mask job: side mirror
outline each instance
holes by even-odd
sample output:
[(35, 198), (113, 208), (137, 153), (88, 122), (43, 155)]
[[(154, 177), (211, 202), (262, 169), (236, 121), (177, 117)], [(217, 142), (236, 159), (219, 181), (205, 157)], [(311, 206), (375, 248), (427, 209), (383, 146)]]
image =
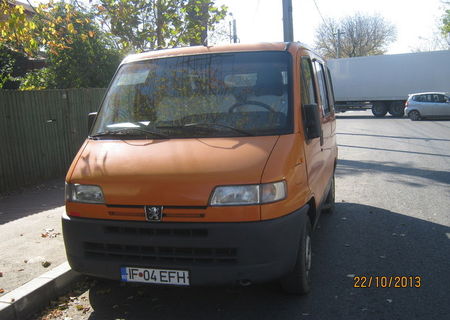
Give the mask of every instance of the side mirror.
[(302, 106), (304, 107), (303, 108), (305, 120), (305, 131), (307, 139), (312, 139), (317, 138), (322, 136), (321, 124), (320, 117), (319, 109), (317, 104), (306, 104)]
[(96, 112), (92, 112), (88, 114), (88, 134), (89, 134), (92, 128), (94, 122), (96, 118), (98, 113)]

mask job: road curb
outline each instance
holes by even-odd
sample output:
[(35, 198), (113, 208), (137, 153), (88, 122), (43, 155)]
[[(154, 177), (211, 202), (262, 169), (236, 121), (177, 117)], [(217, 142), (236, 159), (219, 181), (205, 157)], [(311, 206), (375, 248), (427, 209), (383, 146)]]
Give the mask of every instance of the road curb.
[(0, 319), (5, 320), (19, 320), (28, 318), (48, 305), (50, 301), (65, 293), (70, 285), (76, 281), (81, 279), (82, 275), (72, 270), (67, 262), (65, 262), (44, 274), (32, 280), (20, 287), (5, 295), (0, 298)]

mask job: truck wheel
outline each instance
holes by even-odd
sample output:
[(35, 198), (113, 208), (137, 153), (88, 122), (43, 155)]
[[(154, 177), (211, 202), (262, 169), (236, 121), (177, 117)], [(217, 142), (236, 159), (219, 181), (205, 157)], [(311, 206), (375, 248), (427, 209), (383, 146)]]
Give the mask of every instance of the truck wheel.
[(333, 176), (329, 192), (328, 191), (327, 197), (324, 204), (322, 208), (322, 212), (329, 214), (331, 214), (335, 212), (335, 177), (333, 174)]
[(414, 110), (410, 112), (409, 113), (408, 115), (409, 117), (412, 121), (416, 121), (421, 120), (421, 116), (419, 112), (415, 110)]
[(404, 115), (404, 103), (401, 101), (393, 101), (389, 106), (389, 113), (394, 117), (403, 117)]
[(311, 283), (311, 276), (310, 272), (311, 268), (312, 250), (311, 236), (312, 230), (310, 220), (307, 215), (304, 220), (304, 224), (302, 227), (302, 231), (299, 248), (297, 255), (296, 265), (295, 265), (293, 270), (281, 279), (281, 286), (284, 292), (291, 294), (303, 295), (310, 291)]
[(375, 117), (384, 117), (386, 114), (388, 110), (388, 109), (385, 103), (381, 102), (374, 102), (372, 106), (372, 112)]

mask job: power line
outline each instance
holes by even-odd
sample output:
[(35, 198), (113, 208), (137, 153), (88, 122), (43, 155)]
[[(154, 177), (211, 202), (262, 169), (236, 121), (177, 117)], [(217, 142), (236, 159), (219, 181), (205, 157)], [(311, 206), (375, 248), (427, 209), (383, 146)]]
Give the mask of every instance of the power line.
[(318, 12), (324, 24), (327, 26), (327, 24), (323, 16), (322, 15), (322, 14), (316, 1), (317, 0), (313, 0), (313, 1)]

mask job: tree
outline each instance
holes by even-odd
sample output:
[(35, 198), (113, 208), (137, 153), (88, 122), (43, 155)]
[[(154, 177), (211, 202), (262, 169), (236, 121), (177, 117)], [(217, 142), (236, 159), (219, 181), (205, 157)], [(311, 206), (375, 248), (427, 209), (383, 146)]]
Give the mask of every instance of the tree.
[(443, 37), (446, 41), (449, 48), (450, 48), (450, 2), (445, 2), (445, 3), (448, 8), (448, 9), (445, 10), (445, 13), (443, 17), (442, 18), (442, 23), (441, 30)]
[(227, 10), (226, 6), (214, 7), (214, 1), (208, 0), (132, 0), (128, 1), (118, 0), (100, 0), (96, 12), (100, 24), (107, 29), (116, 42), (118, 47), (124, 52), (137, 52), (183, 45), (204, 44), (208, 30), (213, 30), (216, 24), (226, 16)]
[(30, 57), (35, 57), (39, 55), (45, 55), (47, 59), (47, 69), (32, 72), (25, 77), (21, 87), (23, 89), (60, 88), (83, 87), (105, 87), (108, 83), (121, 59), (120, 53), (113, 49), (112, 43), (99, 28), (96, 24), (91, 13), (83, 11), (70, 4), (63, 2), (50, 2), (46, 4), (42, 4), (35, 8), (35, 14), (33, 18), (26, 17), (21, 6), (11, 7), (6, 0), (1, 0), (2, 12), (8, 18), (0, 23), (0, 40), (12, 50), (23, 53)]
[(359, 14), (352, 16), (348, 16), (339, 21), (331, 19), (326, 20), (320, 25), (316, 31), (316, 40), (315, 47), (325, 58), (333, 58), (337, 57), (339, 48), (340, 57), (349, 57), (364, 56), (382, 54), (387, 51), (387, 46), (396, 39), (396, 32), (395, 27), (380, 16), (366, 16)]

